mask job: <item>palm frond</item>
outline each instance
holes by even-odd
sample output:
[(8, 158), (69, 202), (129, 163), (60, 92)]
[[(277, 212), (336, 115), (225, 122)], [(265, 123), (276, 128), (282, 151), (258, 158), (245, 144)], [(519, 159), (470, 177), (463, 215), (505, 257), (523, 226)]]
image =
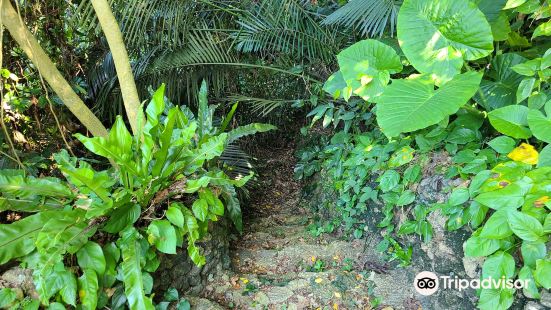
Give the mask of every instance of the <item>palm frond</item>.
[(338, 25), (347, 28), (359, 28), (363, 35), (373, 37), (382, 36), (386, 29), (389, 29), (389, 33), (393, 35), (396, 28), (396, 21), (398, 12), (402, 1), (394, 0), (352, 0), (328, 16), (322, 21), (322, 25)]
[[(201, 10), (204, 6), (201, 1), (185, 0), (142, 0), (138, 1), (116, 0), (109, 0), (120, 26), (125, 39), (125, 43), (129, 49), (139, 48), (147, 45), (153, 43), (166, 48), (182, 45), (185, 35), (194, 24), (197, 17), (197, 12)], [(76, 10), (72, 23), (76, 25), (81, 29), (99, 31), (100, 28), (90, 0), (83, 0)]]
[(236, 50), (243, 52), (258, 52), (264, 54), (280, 52), (299, 58), (306, 57), (327, 60), (338, 50), (334, 35), (329, 29), (321, 27), (310, 12), (306, 10), (302, 3), (294, 0), (271, 1), (262, 1), (251, 5), (251, 9), (240, 14), (239, 21), (240, 29), (233, 34)]

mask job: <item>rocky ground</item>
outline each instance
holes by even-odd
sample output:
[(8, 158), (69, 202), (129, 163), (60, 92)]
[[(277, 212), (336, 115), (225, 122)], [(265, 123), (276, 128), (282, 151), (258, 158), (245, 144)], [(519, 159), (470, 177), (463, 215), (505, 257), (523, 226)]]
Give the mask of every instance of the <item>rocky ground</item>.
[[(269, 149), (260, 159), (261, 185), (251, 200), (245, 220), (245, 233), (233, 240), (231, 248), (231, 268), (210, 279), (202, 295), (203, 299), (191, 300), (197, 309), (409, 309), (473, 309), (471, 300), (464, 293), (439, 294), (424, 298), (415, 293), (412, 283), (417, 272), (428, 266), (420, 260), (419, 264), (405, 268), (399, 268), (387, 263), (374, 248), (381, 238), (377, 233), (366, 239), (350, 241), (328, 235), (313, 237), (306, 230), (313, 216), (300, 198), (300, 186), (292, 177), (294, 164), (293, 149)], [(457, 253), (457, 260), (461, 263), (461, 253)], [(461, 243), (451, 248), (457, 248)]]

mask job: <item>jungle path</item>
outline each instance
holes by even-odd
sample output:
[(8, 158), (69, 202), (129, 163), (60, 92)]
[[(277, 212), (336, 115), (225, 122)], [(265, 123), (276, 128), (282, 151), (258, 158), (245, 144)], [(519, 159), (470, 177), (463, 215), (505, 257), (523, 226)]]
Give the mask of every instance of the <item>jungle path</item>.
[[(196, 304), (196, 309), (371, 309), (374, 302), (373, 289), (376, 284), (377, 290), (388, 296), (395, 295), (403, 296), (404, 292), (399, 293), (395, 292), (397, 286), (394, 281), (403, 281), (403, 270), (387, 270), (383, 260), (379, 260), (373, 244), (368, 244), (366, 240), (345, 241), (328, 235), (313, 237), (307, 230), (313, 216), (300, 197), (301, 189), (299, 183), (293, 179), (293, 170), (295, 165), (294, 146), (284, 148), (271, 148), (262, 150), (257, 154), (260, 188), (253, 190), (249, 204), (244, 206), (244, 232), (233, 241), (230, 248), (231, 262), (231, 270), (218, 274), (214, 279), (210, 279), (202, 297), (213, 302)], [(410, 309), (417, 309), (418, 305), (414, 303)], [(383, 300), (383, 305), (390, 300)]]

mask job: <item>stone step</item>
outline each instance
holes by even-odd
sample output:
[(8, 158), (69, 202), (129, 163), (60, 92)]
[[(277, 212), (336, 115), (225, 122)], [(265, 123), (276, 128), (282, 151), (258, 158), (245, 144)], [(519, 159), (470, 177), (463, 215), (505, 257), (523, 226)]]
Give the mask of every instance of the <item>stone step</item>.
[(205, 295), (221, 304), (234, 309), (315, 309), (319, 307), (330, 307), (327, 309), (334, 309), (335, 305), (341, 309), (370, 309), (370, 301), (368, 292), (371, 286), (370, 281), (358, 273), (339, 270), (330, 270), (321, 272), (292, 272), (284, 274), (272, 275), (244, 274), (230, 274), (219, 277), (207, 285)]
[(322, 261), (326, 268), (334, 266), (339, 266), (343, 261), (358, 262), (364, 260), (367, 254), (362, 252), (364, 248), (363, 243), (358, 240), (350, 242), (339, 240), (332, 240), (323, 244), (313, 243), (301, 243), (291, 242), (284, 244), (279, 248), (265, 249), (261, 247), (255, 248), (237, 248), (232, 254), (232, 267), (234, 271), (242, 273), (269, 274), (281, 274), (298, 271), (304, 271), (310, 266), (315, 265), (316, 261)]

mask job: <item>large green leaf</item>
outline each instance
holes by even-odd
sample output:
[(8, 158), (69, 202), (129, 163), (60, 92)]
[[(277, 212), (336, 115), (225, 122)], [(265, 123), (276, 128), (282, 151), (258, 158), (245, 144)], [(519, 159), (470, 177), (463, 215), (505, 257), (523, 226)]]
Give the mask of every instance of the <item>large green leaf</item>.
[(339, 98), (344, 93), (345, 89), (347, 86), (346, 82), (343, 77), (342, 72), (339, 70), (331, 75), (326, 81), (322, 89), (328, 93), (335, 99)]
[(358, 95), (365, 100), (370, 100), (380, 95), (390, 80), (390, 74), (399, 73), (402, 69), (402, 65), (399, 57), (393, 48), (379, 41), (370, 39), (358, 42), (340, 52), (337, 57), (341, 73), (348, 87), (350, 87), (353, 93)]
[(528, 122), (527, 117), (529, 109), (525, 106), (519, 105), (510, 105), (492, 111), (488, 114), (490, 122), (494, 128), (503, 134), (519, 139), (525, 139), (531, 137), (532, 133), (528, 127)]
[(221, 195), (224, 200), (226, 204), (226, 208), (228, 209), (229, 215), (230, 218), (239, 232), (242, 232), (243, 228), (242, 219), (242, 213), (238, 197), (237, 199), (237, 194), (234, 187), (230, 185), (222, 185), (222, 191)]
[(44, 225), (45, 223), (45, 213), (37, 213), (39, 214), (32, 215), (10, 224), (0, 224), (0, 266), (12, 259), (27, 255), (35, 249), (35, 238)]
[(62, 198), (67, 197), (72, 197), (73, 195), (70, 189), (58, 179), (54, 178), (41, 178), (25, 177), (21, 174), (2, 171), (0, 174), (0, 192), (2, 196), (22, 198), (36, 198), (37, 196)]
[(228, 132), (227, 143), (231, 143), (239, 139), (244, 136), (251, 135), (261, 132), (265, 132), (276, 129), (278, 128), (274, 126), (269, 124), (255, 123), (250, 124), (238, 127)]
[(534, 273), (534, 277), (538, 283), (546, 289), (550, 289), (551, 287), (551, 260), (547, 259), (540, 259), (536, 261), (536, 268)]
[(549, 144), (540, 151), (537, 167), (551, 167), (551, 144)]
[(144, 291), (144, 286), (141, 265), (142, 256), (141, 251), (141, 247), (138, 239), (139, 235), (137, 231), (133, 228), (130, 228), (122, 233), (122, 237), (119, 241), (119, 247), (121, 248), (123, 260), (121, 264), (121, 274), (125, 289), (125, 293), (129, 306), (130, 310), (153, 310), (154, 308), (153, 304), (150, 298), (146, 297)]
[(113, 126), (109, 132), (109, 140), (112, 145), (113, 149), (122, 154), (129, 156), (132, 152), (132, 136), (127, 129), (121, 116), (119, 115), (116, 120)]
[(481, 232), (480, 236), (484, 238), (493, 239), (502, 239), (511, 236), (513, 233), (508, 224), (508, 213), (509, 213), (507, 209), (502, 209), (493, 213), (487, 221), (484, 226)]
[(109, 219), (103, 228), (107, 232), (115, 234), (121, 231), (130, 225), (131, 225), (139, 218), (141, 210), (139, 205), (135, 204), (129, 204), (118, 208), (113, 211)]
[(516, 91), (523, 77), (523, 76), (510, 69), (513, 66), (527, 60), (518, 54), (510, 53), (505, 53), (495, 57), (490, 64), (490, 69), (484, 78), (481, 83), (479, 93), (478, 91), (474, 99), (488, 111), (517, 103), (516, 102)]
[(444, 0), (438, 1), (416, 0), (404, 0), (398, 16), (398, 38), (403, 52), (414, 67), (422, 73), (434, 74), (438, 82), (444, 82), (449, 80), (460, 73), (464, 60), (475, 60), (489, 55), (493, 50), (493, 38), (491, 28), (484, 15), (475, 4), (467, 0)]
[(546, 104), (547, 116), (544, 115), (541, 111), (533, 109), (529, 110), (527, 117), (528, 125), (534, 136), (540, 140), (547, 142), (547, 143), (551, 143), (551, 101)]
[(97, 275), (93, 269), (84, 269), (82, 276), (78, 278), (79, 294), (80, 299), (83, 309), (96, 309), (98, 298), (98, 290), (99, 288)]
[(90, 269), (95, 271), (98, 275), (102, 275), (105, 271), (106, 265), (105, 257), (102, 249), (96, 242), (89, 241), (76, 253), (77, 259), (79, 266), (83, 269)]
[(147, 230), (148, 236), (148, 240), (150, 244), (154, 244), (159, 251), (163, 253), (172, 254), (176, 254), (176, 248), (177, 240), (175, 227), (171, 225), (169, 221), (165, 220), (155, 220), (150, 223)]
[(543, 227), (541, 223), (535, 218), (529, 215), (522, 212), (515, 211), (511, 211), (509, 214), (509, 225), (512, 231), (520, 238), (526, 241), (537, 241), (543, 234)]
[(483, 237), (473, 235), (466, 241), (465, 248), (465, 256), (472, 257), (478, 257), (487, 256), (497, 251), (500, 247), (500, 242), (499, 240), (483, 238)]
[(523, 260), (525, 265), (535, 269), (537, 259), (544, 259), (547, 253), (545, 242), (538, 240), (533, 242), (527, 241), (523, 241), (521, 247), (521, 251)]
[(478, 6), (479, 8), (484, 14), (491, 27), (493, 36), (495, 41), (502, 41), (506, 40), (511, 29), (508, 18), (506, 12), (502, 11), (507, 1), (505, 0), (476, 0), (474, 1)]
[(393, 81), (386, 89), (382, 96), (377, 99), (377, 121), (383, 132), (390, 137), (394, 137), (403, 132), (409, 132), (425, 128), (438, 123), (450, 115), (458, 111), (460, 107), (467, 103), (477, 90), (483, 74), (475, 72), (469, 72), (456, 76), (438, 89), (434, 91), (434, 85), (427, 76), (411, 77), (407, 79)]

